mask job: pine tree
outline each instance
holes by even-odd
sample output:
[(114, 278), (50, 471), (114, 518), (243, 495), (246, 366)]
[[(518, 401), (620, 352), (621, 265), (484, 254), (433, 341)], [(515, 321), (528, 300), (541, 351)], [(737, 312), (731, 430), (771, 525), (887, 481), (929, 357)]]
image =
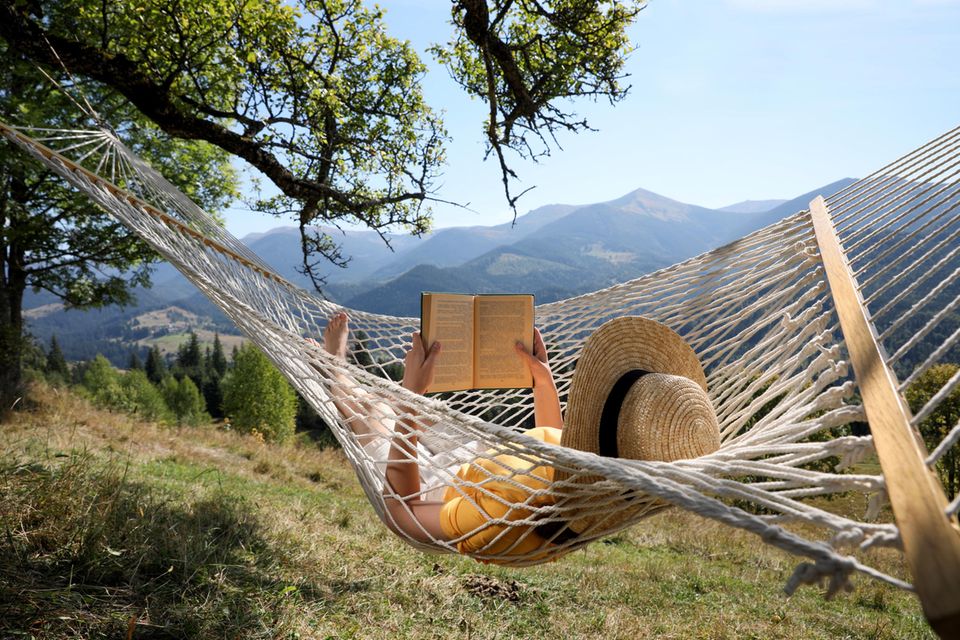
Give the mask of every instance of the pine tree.
[[(213, 349), (207, 346), (205, 350), (203, 373), (203, 383), (201, 387), (208, 413), (214, 418), (223, 418), (223, 400), (221, 384), (226, 365), (226, 361), (223, 355), (222, 346), (219, 341), (218, 334), (215, 334)], [(223, 368), (218, 367), (217, 362), (218, 356), (223, 364)]]
[(222, 378), (213, 376), (205, 376), (201, 391), (205, 404), (207, 412), (213, 419), (224, 418), (223, 405)]
[(183, 374), (189, 376), (194, 383), (199, 389), (203, 384), (203, 356), (197, 335), (192, 330), (189, 334), (189, 341), (179, 346), (176, 361), (177, 369)]
[(51, 337), (50, 347), (46, 357), (44, 372), (48, 375), (66, 382), (70, 377), (70, 372), (69, 367), (61, 350), (55, 335)]
[(294, 433), (297, 404), (295, 392), (280, 372), (259, 349), (249, 343), (238, 350), (233, 369), (225, 378), (223, 384), (223, 402), (224, 412), (239, 431), (248, 432), (255, 430), (271, 441), (283, 441)]
[(227, 368), (227, 361), (224, 353), (222, 344), (219, 338), (219, 334), (215, 333), (211, 357), (211, 369), (215, 371), (221, 379), (226, 374)]
[(151, 383), (158, 385), (163, 381), (167, 374), (167, 368), (166, 363), (156, 344), (149, 349), (145, 365), (145, 372)]
[(127, 368), (131, 371), (139, 370), (143, 370), (143, 365), (136, 351), (131, 351), (129, 360)]

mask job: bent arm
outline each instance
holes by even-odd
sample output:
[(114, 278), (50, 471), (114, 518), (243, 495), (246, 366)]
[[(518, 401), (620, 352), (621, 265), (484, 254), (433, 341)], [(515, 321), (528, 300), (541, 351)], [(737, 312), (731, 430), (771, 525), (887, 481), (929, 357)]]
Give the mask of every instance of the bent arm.
[[(389, 515), (388, 524), (395, 533), (405, 535), (414, 540), (426, 543), (448, 539), (440, 525), (440, 511), (443, 506), (441, 502), (422, 500), (418, 453), (417, 449), (420, 426), (416, 417), (396, 421), (393, 440), (389, 451), (384, 490), (384, 500)], [(412, 415), (412, 408), (405, 405), (403, 411), (405, 415)]]
[(562, 429), (563, 425), (562, 412), (557, 387), (551, 375), (548, 379), (535, 382), (533, 388), (535, 423), (536, 427), (548, 426)]
[[(418, 454), (418, 435), (425, 424), (413, 406), (403, 403), (398, 406), (399, 419), (395, 422), (392, 442), (388, 456), (384, 497), (392, 530), (419, 542), (430, 542), (448, 539), (440, 525), (440, 511), (442, 503), (422, 500)], [(436, 360), (440, 352), (440, 343), (434, 343), (428, 353), (424, 349), (419, 333), (413, 333), (412, 346), (405, 358), (404, 376), (402, 386), (418, 394), (423, 394), (432, 381)]]
[(533, 353), (527, 352), (522, 343), (516, 343), (516, 350), (519, 356), (529, 368), (533, 381), (534, 411), (535, 427), (549, 426), (563, 429), (563, 420), (558, 391), (549, 365), (547, 352), (540, 330), (535, 327), (534, 334), (534, 346)]

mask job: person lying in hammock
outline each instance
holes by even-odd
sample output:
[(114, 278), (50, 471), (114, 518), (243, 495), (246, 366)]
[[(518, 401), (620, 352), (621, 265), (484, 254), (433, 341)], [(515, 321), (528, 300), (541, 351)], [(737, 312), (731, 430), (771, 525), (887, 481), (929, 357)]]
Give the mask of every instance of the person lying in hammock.
[[(524, 433), (541, 441), (615, 457), (657, 460), (694, 458), (719, 448), (719, 432), (716, 417), (706, 391), (706, 380), (695, 353), (680, 337), (664, 325), (645, 318), (629, 317), (610, 321), (594, 333), (584, 346), (570, 389), (566, 430), (557, 390), (541, 333), (535, 329), (533, 354), (517, 343), (516, 353), (529, 369), (533, 380), (535, 427)], [(357, 387), (338, 374), (341, 385), (334, 386), (334, 405), (361, 440), (392, 438), (385, 474), (384, 496), (390, 529), (420, 543), (454, 542), (459, 551), (492, 563), (505, 556), (531, 555), (587, 531), (593, 535), (597, 518), (581, 518), (565, 526), (542, 527), (510, 525), (513, 520), (529, 519), (530, 509), (553, 504), (555, 497), (545, 490), (554, 482), (554, 467), (505, 453), (482, 456), (460, 467), (456, 477), (464, 481), (460, 487), (447, 486), (441, 500), (423, 500), (417, 438), (423, 426), (414, 420), (387, 421), (383, 416), (397, 414), (386, 407), (376, 408), (345, 391)], [(414, 332), (404, 359), (403, 387), (422, 395), (432, 381), (437, 361), (442, 355), (442, 344), (435, 343), (426, 349), (418, 332)], [(342, 312), (332, 315), (324, 331), (324, 349), (339, 358), (346, 359), (350, 318)], [(401, 406), (399, 413), (414, 415), (413, 407)]]

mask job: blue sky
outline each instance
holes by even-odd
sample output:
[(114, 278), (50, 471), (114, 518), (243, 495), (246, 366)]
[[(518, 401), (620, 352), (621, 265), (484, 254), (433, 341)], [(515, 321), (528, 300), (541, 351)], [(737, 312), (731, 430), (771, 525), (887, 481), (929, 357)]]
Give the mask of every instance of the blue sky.
[[(960, 0), (651, 0), (630, 31), (637, 49), (627, 64), (632, 93), (618, 105), (584, 102), (575, 106), (600, 131), (561, 138), (563, 148), (537, 164), (516, 160), (513, 165), (525, 186), (536, 186), (519, 201), (520, 213), (550, 203), (583, 204), (609, 200), (640, 187), (685, 202), (715, 208), (746, 199), (790, 198), (843, 177), (861, 177), (960, 123)], [(423, 83), (429, 102), (444, 112), (449, 133), (448, 164), (440, 181), (440, 197), (468, 204), (473, 211), (438, 205), (434, 207), (435, 227), (506, 222), (510, 219), (494, 161), (483, 162), (482, 122), (486, 107), (460, 93), (444, 70), (423, 54), (431, 69)], [(445, 0), (383, 0), (387, 24), (394, 37), (408, 38), (421, 53), (428, 44), (448, 39), (449, 2)], [(285, 222), (238, 210), (227, 215), (228, 227), (237, 235), (263, 230)]]

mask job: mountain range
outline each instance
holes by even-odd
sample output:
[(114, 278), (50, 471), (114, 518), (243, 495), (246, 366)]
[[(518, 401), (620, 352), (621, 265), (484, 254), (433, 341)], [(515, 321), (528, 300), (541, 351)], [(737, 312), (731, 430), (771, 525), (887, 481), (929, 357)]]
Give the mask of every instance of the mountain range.
[[(718, 210), (682, 203), (639, 188), (611, 201), (586, 205), (553, 204), (535, 209), (508, 224), (444, 228), (419, 238), (400, 234), (388, 234), (389, 247), (374, 230), (346, 231), (321, 227), (341, 244), (342, 254), (352, 257), (346, 269), (329, 267), (325, 295), (347, 307), (392, 315), (418, 316), (420, 291), (503, 292), (531, 292), (541, 304), (616, 284), (708, 251), (806, 208), (816, 194), (830, 195), (854, 181), (849, 177), (789, 200), (744, 201)], [(134, 345), (146, 346), (174, 328), (159, 326), (152, 333), (137, 319), (145, 313), (172, 308), (189, 315), (206, 330), (228, 334), (236, 332), (228, 320), (170, 265), (164, 263), (155, 270), (152, 289), (138, 291), (138, 303), (125, 309), (114, 308), (84, 312), (64, 310), (46, 295), (30, 295), (25, 303), (28, 327), (34, 336), (45, 343), (55, 333), (68, 359), (86, 359), (98, 350), (114, 360), (127, 360), (118, 354)], [(299, 233), (295, 227), (281, 227), (265, 233), (249, 235), (242, 240), (282, 276), (303, 287), (309, 281), (297, 271), (300, 262)]]

